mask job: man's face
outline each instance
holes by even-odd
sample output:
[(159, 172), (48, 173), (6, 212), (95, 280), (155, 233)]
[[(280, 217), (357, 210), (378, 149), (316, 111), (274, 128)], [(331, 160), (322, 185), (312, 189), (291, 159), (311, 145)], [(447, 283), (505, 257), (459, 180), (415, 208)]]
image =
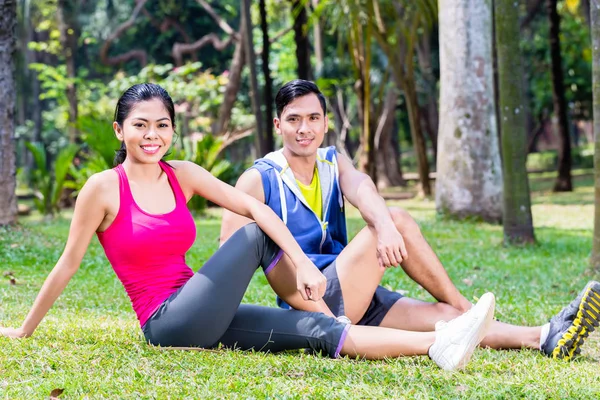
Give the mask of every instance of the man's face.
[(282, 136), (284, 149), (290, 152), (292, 156), (306, 157), (316, 154), (317, 150), (322, 143), (328, 126), (328, 120), (324, 113), (318, 98), (314, 93), (297, 98), (291, 102), (284, 108), (280, 118), (274, 118), (274, 124), (277, 134)]

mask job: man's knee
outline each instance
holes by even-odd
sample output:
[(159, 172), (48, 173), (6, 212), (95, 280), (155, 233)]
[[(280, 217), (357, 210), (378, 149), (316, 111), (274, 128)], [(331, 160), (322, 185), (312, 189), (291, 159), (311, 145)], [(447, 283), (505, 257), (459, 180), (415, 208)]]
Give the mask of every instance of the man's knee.
[(419, 229), (418, 225), (411, 215), (405, 210), (400, 208), (390, 207), (389, 210), (395, 225), (399, 232), (403, 233), (410, 232), (416, 230), (418, 231)]

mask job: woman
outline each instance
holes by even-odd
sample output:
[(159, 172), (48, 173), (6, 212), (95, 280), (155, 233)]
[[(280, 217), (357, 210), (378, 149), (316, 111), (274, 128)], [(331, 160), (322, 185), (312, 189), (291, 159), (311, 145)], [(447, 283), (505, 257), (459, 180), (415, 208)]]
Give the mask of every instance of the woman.
[[(0, 335), (21, 339), (31, 335), (79, 267), (94, 232), (98, 237), (112, 266), (128, 293), (146, 339), (152, 345), (189, 347), (214, 347), (221, 343), (225, 346), (266, 351), (276, 351), (309, 347), (335, 358), (340, 354), (373, 359), (406, 355), (428, 355), (443, 369), (455, 369), (464, 366), (485, 334), (493, 316), (494, 296), (488, 293), (467, 313), (448, 323), (438, 324), (437, 332), (412, 332), (372, 327), (350, 326), (323, 314), (284, 310), (251, 305), (239, 305), (255, 270), (261, 265), (265, 268), (275, 265), (285, 251), (296, 268), (298, 290), (304, 298), (317, 301), (324, 295), (325, 278), (304, 254), (283, 223), (266, 205), (220, 181), (198, 165), (183, 161), (161, 162), (171, 144), (175, 127), (173, 102), (165, 90), (155, 84), (138, 84), (124, 92), (117, 104), (113, 126), (116, 136), (123, 144), (115, 159), (117, 167), (92, 176), (81, 190), (77, 200), (65, 249), (43, 285), (26, 319), (19, 328), (0, 328)], [(229, 210), (257, 221), (241, 229), (209, 259), (195, 275), (185, 263), (185, 253), (194, 243), (196, 232), (194, 221), (185, 204), (194, 195), (199, 195)]]

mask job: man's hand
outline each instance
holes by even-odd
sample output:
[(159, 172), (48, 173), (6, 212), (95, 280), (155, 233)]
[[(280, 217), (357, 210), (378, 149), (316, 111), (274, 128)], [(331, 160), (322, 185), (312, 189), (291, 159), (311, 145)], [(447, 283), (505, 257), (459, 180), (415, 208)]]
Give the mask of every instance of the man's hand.
[(408, 256), (404, 240), (402, 236), (393, 224), (389, 224), (387, 225), (376, 229), (378, 243), (377, 244), (377, 255), (380, 267), (384, 268), (393, 267), (397, 267), (402, 261), (406, 260)]
[(30, 336), (25, 333), (21, 328), (6, 328), (0, 327), (0, 337), (19, 338), (25, 338)]
[(301, 264), (296, 266), (297, 270), (296, 274), (297, 276), (297, 288), (304, 300), (319, 301), (325, 293), (327, 280), (321, 272), (308, 258), (307, 261)]

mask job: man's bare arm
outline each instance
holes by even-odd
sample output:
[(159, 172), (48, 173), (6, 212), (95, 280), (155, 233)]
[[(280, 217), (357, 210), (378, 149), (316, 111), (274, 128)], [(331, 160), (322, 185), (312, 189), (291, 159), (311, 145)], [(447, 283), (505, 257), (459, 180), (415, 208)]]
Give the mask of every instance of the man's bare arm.
[[(250, 169), (242, 174), (235, 185), (236, 188), (248, 194), (263, 203), (265, 202), (262, 180), (260, 172), (254, 169)], [(220, 246), (239, 229), (253, 221), (248, 218), (244, 217), (225, 209), (223, 212), (220, 239)]]
[(374, 183), (369, 176), (357, 170), (346, 156), (338, 153), (338, 161), (341, 190), (348, 201), (358, 209), (368, 226), (376, 232), (378, 239), (378, 258), (382, 267), (398, 266), (408, 256), (403, 238), (396, 228), (387, 205), (378, 192)]

